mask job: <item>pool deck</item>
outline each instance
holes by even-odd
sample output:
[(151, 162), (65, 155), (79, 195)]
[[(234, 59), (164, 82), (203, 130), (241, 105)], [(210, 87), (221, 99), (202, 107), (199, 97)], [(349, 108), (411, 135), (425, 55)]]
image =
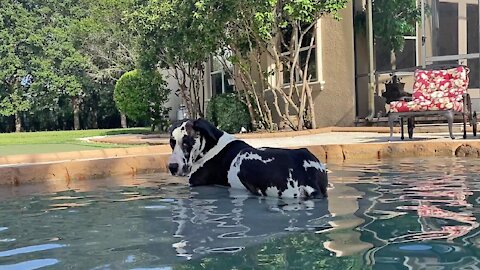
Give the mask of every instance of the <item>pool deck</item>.
[[(414, 138), (401, 141), (398, 127), (391, 142), (389, 139), (389, 130), (385, 127), (335, 127), (293, 132), (236, 134), (238, 138), (246, 141), (256, 147), (282, 147), (293, 148), (306, 147), (321, 160), (327, 163), (359, 162), (389, 158), (442, 156), (461, 157), (467, 156), (480, 157), (480, 137), (473, 137), (470, 129), (468, 138), (464, 140), (460, 128), (456, 125), (454, 133), (456, 140), (450, 139), (444, 127), (427, 126), (416, 128)], [(27, 183), (61, 183), (68, 186), (72, 182), (96, 178), (105, 178), (113, 176), (129, 176), (133, 178), (140, 173), (166, 172), (167, 162), (171, 151), (168, 145), (168, 138), (150, 135), (120, 135), (116, 136), (88, 138), (89, 141), (108, 143), (138, 144), (139, 146), (127, 148), (114, 148), (97, 150), (40, 154), (0, 156), (0, 185), (16, 186)]]

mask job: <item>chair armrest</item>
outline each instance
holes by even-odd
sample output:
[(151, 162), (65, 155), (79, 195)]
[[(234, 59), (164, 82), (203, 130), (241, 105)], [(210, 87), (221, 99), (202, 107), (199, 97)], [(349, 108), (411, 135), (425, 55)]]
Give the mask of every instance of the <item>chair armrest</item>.
[(413, 97), (411, 96), (405, 96), (401, 97), (401, 100), (404, 101), (409, 102), (407, 101), (412, 101), (413, 99)]

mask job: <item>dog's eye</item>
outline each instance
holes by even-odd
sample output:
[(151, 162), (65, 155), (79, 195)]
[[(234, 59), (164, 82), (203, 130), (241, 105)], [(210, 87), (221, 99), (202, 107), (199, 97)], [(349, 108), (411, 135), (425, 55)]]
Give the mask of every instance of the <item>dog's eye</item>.
[(173, 139), (171, 137), (169, 142), (172, 149), (175, 148), (176, 143), (177, 142)]

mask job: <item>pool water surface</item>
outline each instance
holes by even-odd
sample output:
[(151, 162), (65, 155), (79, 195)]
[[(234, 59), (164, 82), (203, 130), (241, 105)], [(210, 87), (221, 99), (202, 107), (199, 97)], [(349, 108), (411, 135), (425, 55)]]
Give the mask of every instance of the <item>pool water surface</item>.
[(218, 187), (188, 187), (183, 179), (160, 174), (142, 175), (121, 184), (108, 184), (105, 180), (85, 181), (80, 188), (72, 184), (68, 189), (54, 191), (34, 186), (0, 188), (0, 269), (255, 269), (480, 269), (480, 231), (479, 226), (480, 178), (478, 174), (480, 160), (448, 158), (390, 160), (359, 164), (329, 165), (329, 178), (333, 186), (327, 199), (300, 201), (255, 197), (243, 191)]

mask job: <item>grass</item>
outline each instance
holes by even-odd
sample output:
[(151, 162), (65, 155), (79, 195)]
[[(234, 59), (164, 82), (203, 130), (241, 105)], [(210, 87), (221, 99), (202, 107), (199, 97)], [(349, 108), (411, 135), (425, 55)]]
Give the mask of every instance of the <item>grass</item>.
[(50, 144), (55, 143), (67, 143), (78, 142), (78, 139), (88, 137), (111, 135), (128, 134), (141, 134), (150, 132), (150, 128), (129, 128), (127, 129), (96, 129), (88, 130), (56, 131), (34, 132), (10, 133), (4, 133), (0, 134), (0, 145), (25, 144), (39, 144), (46, 143)]
[(66, 131), (27, 132), (19, 133), (6, 133), (0, 134), (0, 156), (5, 155), (25, 154), (46, 153), (72, 151), (89, 150), (101, 148), (124, 147), (129, 147), (129, 145), (119, 145), (84, 142), (78, 139), (88, 137), (126, 134), (139, 134), (150, 133), (150, 128), (130, 128), (128, 129), (106, 129), (88, 130)]

